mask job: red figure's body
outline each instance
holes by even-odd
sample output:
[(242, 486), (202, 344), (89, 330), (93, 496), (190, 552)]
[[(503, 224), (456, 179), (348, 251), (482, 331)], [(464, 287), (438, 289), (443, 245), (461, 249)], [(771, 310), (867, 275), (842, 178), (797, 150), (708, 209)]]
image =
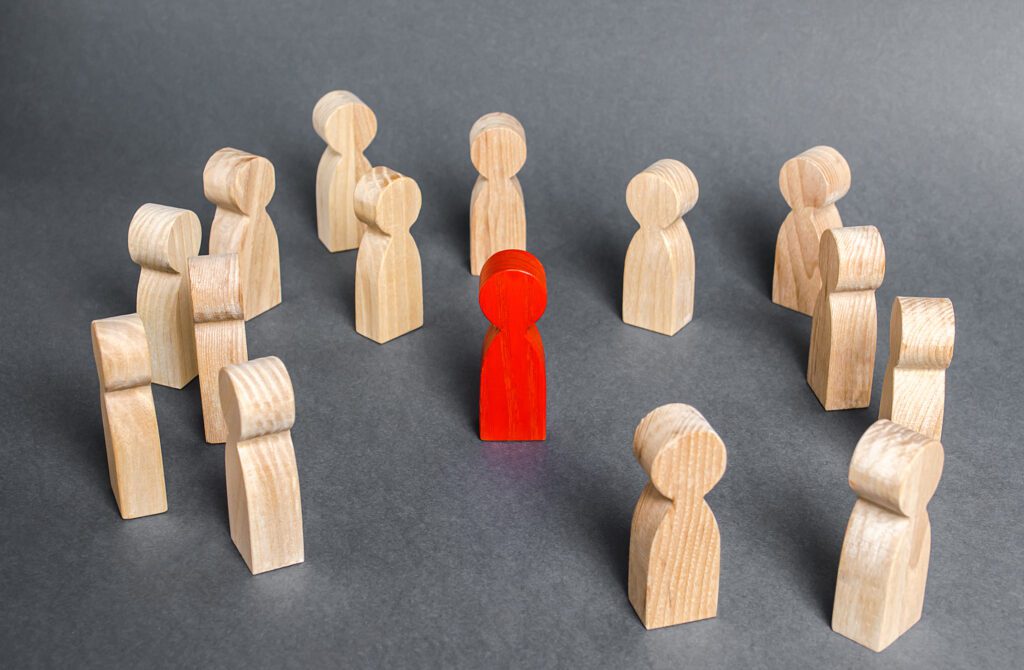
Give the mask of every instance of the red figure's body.
[(546, 436), (546, 377), (543, 345), (540, 334), (535, 324), (545, 310), (547, 299), (546, 277), (543, 266), (534, 256), (522, 250), (510, 249), (495, 253), (486, 262), (480, 274), (479, 303), (484, 314), (492, 324), (484, 338), (480, 388), (480, 439), (494, 441), (544, 440)]

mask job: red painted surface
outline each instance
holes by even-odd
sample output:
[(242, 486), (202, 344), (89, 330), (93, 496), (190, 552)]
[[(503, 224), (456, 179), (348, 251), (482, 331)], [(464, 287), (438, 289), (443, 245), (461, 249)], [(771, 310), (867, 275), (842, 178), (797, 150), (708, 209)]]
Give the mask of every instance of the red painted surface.
[(487, 260), (480, 274), (479, 303), (484, 314), (492, 324), (484, 338), (480, 390), (480, 436), (481, 440), (502, 441), (544, 440), (546, 436), (546, 380), (543, 344), (536, 323), (544, 312), (547, 301), (546, 275), (543, 266), (532, 254), (521, 250), (506, 250), (495, 253)]

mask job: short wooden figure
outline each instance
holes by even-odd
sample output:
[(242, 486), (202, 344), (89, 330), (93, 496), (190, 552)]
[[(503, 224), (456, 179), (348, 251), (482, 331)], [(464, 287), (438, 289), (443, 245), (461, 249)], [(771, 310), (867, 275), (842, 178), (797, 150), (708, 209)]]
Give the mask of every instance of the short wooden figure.
[(143, 320), (136, 314), (94, 320), (91, 325), (92, 342), (100, 387), (100, 402), (111, 486), (122, 517), (128, 519), (161, 513), (168, 511), (160, 440), (154, 401), (151, 388), (151, 359)]
[(636, 427), (633, 444), (634, 455), (650, 477), (635, 508), (630, 535), (628, 589), (629, 600), (646, 628), (652, 629), (715, 617), (717, 613), (720, 565), (720, 534), (714, 514), (704, 499), (725, 473), (726, 449), (720, 437), (697, 410), (686, 404), (668, 404), (653, 410)]
[(547, 301), (546, 275), (542, 264), (530, 253), (520, 250), (502, 250), (487, 259), (480, 276), (479, 303), (484, 316), (492, 323), (484, 339), (480, 383), (480, 439), (491, 441), (518, 441), (543, 440), (546, 436), (546, 376), (543, 343), (536, 323), (544, 313)]
[(833, 630), (877, 652), (886, 648), (921, 618), (931, 548), (931, 527), (926, 507), (938, 486), (943, 468), (944, 452), (940, 442), (887, 420), (879, 420), (866, 431), (855, 449), (849, 470), (849, 484), (859, 497), (853, 508), (846, 531), (839, 565), (832, 619)]
[(842, 222), (835, 203), (848, 193), (851, 183), (850, 167), (839, 152), (829, 146), (816, 146), (787, 161), (780, 172), (779, 184), (782, 195), (792, 210), (783, 223), (778, 233), (773, 276), (772, 299), (774, 303), (811, 316), (821, 285), (818, 253), (821, 235), (825, 230), (842, 227)]
[(132, 259), (141, 269), (137, 293), (137, 313), (144, 323), (151, 357), (153, 383), (180, 389), (189, 383), (198, 374), (193, 340), (186, 271), (186, 259), (199, 253), (202, 233), (198, 217), (192, 211), (155, 204), (144, 204), (136, 211), (129, 228), (129, 252)]
[(325, 94), (317, 103), (313, 112), (313, 128), (328, 145), (323, 154), (317, 171), (316, 190), (317, 223), (319, 239), (329, 251), (334, 252), (358, 248), (366, 225), (355, 215), (354, 192), (358, 180), (372, 168), (363, 153), (375, 137), (377, 130), (377, 120), (372, 110), (350, 91), (338, 90)]
[(941, 439), (944, 410), (946, 370), (952, 361), (955, 332), (955, 320), (952, 302), (946, 298), (897, 297), (893, 303), (890, 324), (890, 353), (882, 391), (879, 419), (888, 419), (937, 440)]
[(356, 264), (356, 332), (379, 343), (383, 343), (423, 326), (423, 305), (421, 261), (416, 243), (409, 231), (421, 209), (421, 192), (415, 181), (386, 167), (375, 167), (361, 178), (356, 187), (355, 196), (356, 213), (368, 226), (360, 244)]
[(208, 444), (223, 443), (227, 440), (227, 430), (220, 402), (219, 371), (226, 365), (242, 363), (248, 360), (247, 346), (237, 254), (190, 257), (188, 265), (195, 343), (198, 364), (205, 437)]
[(484, 264), (490, 256), (503, 249), (526, 249), (526, 222), (524, 200), (520, 183), (516, 175), (525, 163), (527, 153), (525, 131), (517, 118), (505, 113), (497, 112), (484, 115), (475, 122), (470, 131), (470, 158), (479, 175), (472, 191), (470, 207), (470, 264), (472, 274), (479, 275)]
[(627, 186), (626, 199), (630, 211), (640, 226), (629, 245), (625, 262), (623, 292), (623, 319), (625, 323), (672, 336), (692, 319), (694, 300), (695, 260), (692, 242), (682, 216), (691, 210), (698, 198), (698, 184), (692, 171), (680, 161), (664, 159), (656, 162), (634, 177)]
[(235, 253), (239, 256), (239, 267), (245, 319), (249, 320), (279, 304), (282, 300), (278, 238), (275, 228), (266, 210), (275, 190), (275, 171), (268, 159), (239, 150), (227, 148), (215, 152), (206, 165), (203, 176), (205, 196), (217, 207), (211, 230), (209, 249), (211, 255)]
[(867, 407), (870, 402), (877, 336), (877, 317), (875, 291), (882, 283), (885, 271), (884, 243), (876, 227), (870, 226), (827, 229), (822, 235), (820, 246), (820, 264), (823, 283), (813, 314), (807, 381), (826, 410), (835, 410)]
[(295, 454), (290, 432), (295, 420), (295, 405), (291, 380), (283, 363), (277, 357), (265, 357), (245, 363), (226, 366), (220, 370), (219, 389), (228, 435), (225, 451), (225, 465), (230, 531), (232, 539), (252, 573), (256, 574), (303, 562), (304, 550), (301, 501)]

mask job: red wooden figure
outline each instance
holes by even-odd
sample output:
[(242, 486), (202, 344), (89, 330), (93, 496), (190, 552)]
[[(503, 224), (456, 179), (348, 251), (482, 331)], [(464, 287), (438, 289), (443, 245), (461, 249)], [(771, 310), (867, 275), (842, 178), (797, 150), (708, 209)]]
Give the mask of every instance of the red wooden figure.
[(494, 253), (485, 263), (480, 275), (479, 303), (486, 318), (492, 323), (484, 339), (480, 387), (480, 436), (481, 440), (502, 441), (544, 440), (546, 436), (546, 378), (543, 343), (535, 323), (543, 314), (547, 301), (546, 274), (540, 261), (527, 251), (510, 249)]

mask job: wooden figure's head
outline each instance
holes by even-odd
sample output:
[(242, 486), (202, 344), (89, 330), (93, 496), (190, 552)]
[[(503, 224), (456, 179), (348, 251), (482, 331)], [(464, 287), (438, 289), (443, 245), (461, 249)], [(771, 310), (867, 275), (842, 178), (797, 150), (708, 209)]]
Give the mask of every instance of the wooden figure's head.
[(219, 375), (219, 389), (222, 408), (230, 440), (241, 441), (290, 430), (295, 420), (295, 401), (290, 377), (282, 361), (276, 357), (270, 356), (238, 364), (228, 365), (221, 369)]
[(941, 477), (944, 460), (944, 451), (940, 442), (889, 420), (881, 419), (868, 428), (858, 443), (851, 460), (848, 485), (861, 497), (899, 514), (911, 516), (923, 510), (933, 496)]
[(496, 111), (480, 117), (472, 126), (469, 137), (471, 162), (480, 174), (487, 179), (507, 179), (515, 175), (524, 165), (527, 154), (525, 132), (520, 122), (512, 115)]
[(243, 319), (244, 315), (238, 256), (236, 253), (196, 256), (188, 260), (188, 271), (194, 323), (202, 323)]
[(384, 166), (378, 166), (363, 175), (357, 183), (354, 193), (354, 209), (359, 219), (388, 235), (408, 231), (415, 222), (419, 214), (422, 202), (420, 189), (414, 180)]
[(878, 229), (873, 226), (829, 228), (822, 233), (819, 248), (819, 266), (825, 287), (829, 292), (838, 291), (875, 290), (882, 285), (885, 272), (885, 254), (883, 242)]
[(890, 324), (890, 362), (904, 368), (947, 369), (952, 361), (955, 333), (955, 320), (952, 302), (947, 298), (896, 297), (893, 301)]
[(780, 170), (779, 183), (780, 190), (787, 203), (792, 209), (810, 208), (818, 208), (833, 204), (847, 194), (851, 184), (851, 175), (849, 166), (844, 157), (832, 147), (824, 146), (816, 146), (787, 161)]
[(488, 259), (481, 270), (479, 289), (479, 304), (486, 318), (500, 329), (524, 329), (537, 322), (545, 312), (547, 300), (546, 273), (540, 261), (528, 252), (516, 249), (498, 251)]
[(201, 224), (196, 214), (189, 210), (149, 203), (143, 205), (137, 210), (130, 223), (128, 239), (129, 252), (133, 262), (143, 267), (166, 272), (183, 273), (186, 267), (187, 259), (199, 253), (202, 234)]
[(727, 455), (724, 443), (707, 421), (694, 407), (684, 404), (668, 404), (659, 407), (644, 417), (636, 428), (633, 444), (634, 455), (648, 474), (657, 490), (670, 500), (685, 496), (703, 497), (714, 487), (725, 472)]
[(335, 151), (341, 153), (354, 150), (362, 153), (370, 144), (377, 133), (377, 120), (374, 112), (353, 93), (342, 89), (325, 94), (315, 105), (312, 118), (313, 126), (318, 135)]
[(255, 214), (265, 208), (273, 196), (276, 184), (274, 167), (268, 159), (236, 149), (224, 148), (214, 153), (206, 164), (203, 176), (205, 197), (215, 205), (249, 215)]
[(137, 313), (92, 321), (91, 328), (94, 353), (101, 390), (109, 392), (151, 384), (152, 374), (150, 352), (144, 325)]
[(626, 200), (628, 208), (641, 227), (663, 228), (673, 224), (694, 207), (699, 195), (699, 188), (694, 174), (685, 164), (673, 159), (663, 159), (656, 162), (638, 174), (629, 182), (626, 192)]

